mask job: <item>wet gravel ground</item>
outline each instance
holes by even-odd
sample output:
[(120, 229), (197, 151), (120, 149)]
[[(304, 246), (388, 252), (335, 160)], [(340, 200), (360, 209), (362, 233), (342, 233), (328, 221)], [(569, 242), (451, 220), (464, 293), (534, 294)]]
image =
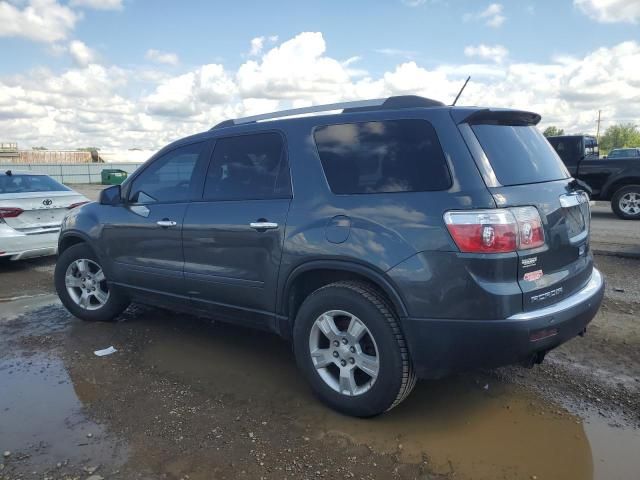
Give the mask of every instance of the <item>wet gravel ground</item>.
[[(145, 307), (132, 307), (114, 324), (86, 324), (69, 315), (51, 294), (52, 259), (31, 260), (20, 265), (0, 265), (0, 479), (57, 478), (194, 479), (281, 478), (558, 479), (640, 479), (640, 326), (638, 318), (640, 303), (639, 261), (606, 256), (595, 259), (608, 280), (605, 303), (584, 338), (577, 338), (550, 353), (544, 363), (531, 369), (510, 367), (488, 372), (474, 372), (435, 382), (420, 382), (408, 400), (388, 414), (369, 420), (346, 418), (327, 409), (315, 399), (297, 371), (288, 344), (272, 335)], [(117, 353), (97, 358), (92, 351), (114, 345)]]

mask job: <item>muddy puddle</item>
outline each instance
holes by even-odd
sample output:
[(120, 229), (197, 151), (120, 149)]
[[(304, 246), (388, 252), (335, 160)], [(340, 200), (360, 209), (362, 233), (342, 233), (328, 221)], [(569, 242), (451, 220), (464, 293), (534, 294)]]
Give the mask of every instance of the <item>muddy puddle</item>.
[(315, 429), (317, 438), (329, 442), (335, 436), (344, 437), (357, 444), (366, 445), (377, 452), (395, 454), (402, 462), (417, 463), (426, 461), (435, 472), (465, 479), (590, 479), (640, 479), (640, 430), (620, 426), (594, 412), (582, 420), (561, 406), (544, 401), (519, 387), (499, 382), (485, 374), (468, 374), (440, 381), (420, 382), (410, 397), (399, 407), (376, 419), (362, 420), (342, 416), (323, 407), (310, 393), (297, 371), (288, 345), (276, 337), (221, 325), (196, 333), (176, 326), (174, 322), (155, 321), (154, 337), (141, 354), (145, 363), (175, 378), (182, 378), (204, 390), (232, 395), (239, 401), (250, 401), (265, 404), (275, 413), (291, 412), (297, 423)]
[[(86, 324), (55, 313), (59, 305), (40, 307), (18, 321), (22, 328), (40, 332), (43, 317), (64, 318), (65, 327), (57, 330), (70, 339), (64, 362), (55, 355), (56, 348), (47, 347), (28, 354), (0, 354), (0, 450), (9, 449), (31, 455), (23, 461), (34, 471), (68, 458), (72, 464), (102, 464), (114, 470), (128, 459), (140, 457), (135, 444), (128, 447), (109, 434), (109, 419), (99, 425), (92, 414), (93, 400), (100, 396), (117, 395), (118, 385), (100, 384), (88, 367), (95, 364), (119, 373), (108, 365), (127, 365), (166, 379), (174, 385), (186, 385), (204, 398), (224, 395), (230, 404), (241, 406), (274, 429), (303, 431), (330, 451), (343, 439), (371, 448), (376, 453), (395, 455), (402, 464), (426, 463), (431, 471), (453, 478), (481, 480), (486, 479), (640, 479), (640, 431), (594, 412), (575, 417), (568, 406), (548, 402), (524, 389), (483, 374), (465, 374), (441, 381), (419, 382), (411, 396), (401, 406), (376, 419), (360, 420), (338, 415), (316, 401), (297, 370), (289, 344), (272, 335), (154, 310), (143, 310), (125, 321), (113, 324)], [(20, 301), (0, 304), (0, 319), (24, 313), (29, 308)], [(96, 360), (90, 351), (113, 344), (119, 351), (112, 356)], [(74, 366), (75, 350), (90, 352), (80, 369)], [(133, 423), (130, 427), (135, 432), (144, 428)], [(274, 454), (281, 447), (273, 444)]]
[(0, 360), (0, 445), (3, 451), (11, 451), (11, 456), (4, 460), (9, 466), (18, 464), (25, 471), (43, 472), (53, 470), (63, 474), (67, 468), (89, 467), (107, 464), (114, 467), (123, 464), (126, 458), (126, 448), (110, 437), (104, 427), (91, 421), (84, 413), (84, 406), (78, 397), (87, 397), (98, 393), (82, 391), (90, 387), (85, 383), (73, 383), (62, 361), (54, 356), (37, 354), (14, 356)]

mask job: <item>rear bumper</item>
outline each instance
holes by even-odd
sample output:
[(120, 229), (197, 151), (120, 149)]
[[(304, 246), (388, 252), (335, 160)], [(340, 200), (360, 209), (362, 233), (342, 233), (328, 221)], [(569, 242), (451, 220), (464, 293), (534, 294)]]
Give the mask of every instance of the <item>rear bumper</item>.
[(40, 256), (52, 255), (56, 254), (59, 232), (57, 231), (39, 234), (23, 234), (5, 225), (0, 225), (0, 257), (8, 257), (12, 260), (17, 260)]
[(403, 319), (403, 327), (417, 375), (422, 378), (438, 378), (451, 373), (478, 368), (490, 368), (524, 362), (536, 355), (552, 349), (583, 332), (598, 311), (604, 295), (604, 281), (600, 272), (594, 268), (589, 283), (578, 292), (553, 305), (537, 310), (518, 314), (502, 320), (460, 320), (409, 318)]

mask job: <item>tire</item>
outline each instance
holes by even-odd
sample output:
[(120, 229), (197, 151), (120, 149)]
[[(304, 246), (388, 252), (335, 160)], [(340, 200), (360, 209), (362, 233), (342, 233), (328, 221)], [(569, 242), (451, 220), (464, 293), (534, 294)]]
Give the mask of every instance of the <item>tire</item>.
[(611, 201), (611, 206), (613, 211), (619, 218), (627, 220), (636, 220), (640, 219), (640, 185), (627, 185), (617, 190), (613, 195)]
[(74, 245), (65, 250), (58, 258), (55, 269), (54, 278), (55, 288), (62, 303), (74, 316), (85, 321), (113, 321), (126, 309), (130, 302), (127, 296), (117, 289), (110, 285), (105, 276), (99, 274), (103, 271), (98, 258), (90, 247), (83, 243)]
[[(370, 417), (378, 415), (396, 406), (405, 399), (415, 386), (416, 379), (404, 337), (393, 309), (379, 291), (366, 283), (355, 281), (342, 281), (322, 287), (311, 294), (302, 304), (295, 319), (293, 334), (294, 349), (297, 363), (318, 397), (330, 407), (344, 414), (359, 417)], [(331, 322), (338, 329), (327, 329)], [(343, 385), (340, 380), (341, 375), (346, 378)], [(367, 332), (362, 333), (362, 324)], [(368, 372), (375, 372), (375, 378)], [(312, 356), (311, 349), (317, 350)], [(361, 334), (359, 341), (354, 340)], [(343, 386), (349, 388), (343, 392)], [(353, 371), (353, 378), (348, 374)]]

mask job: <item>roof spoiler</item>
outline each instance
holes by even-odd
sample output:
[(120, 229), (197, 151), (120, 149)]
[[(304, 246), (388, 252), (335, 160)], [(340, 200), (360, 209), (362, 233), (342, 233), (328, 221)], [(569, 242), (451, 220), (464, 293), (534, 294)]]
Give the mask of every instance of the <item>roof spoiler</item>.
[(470, 113), (467, 111), (457, 111), (453, 110), (452, 114), (456, 123), (503, 125), (518, 126), (528, 126), (537, 125), (541, 119), (540, 115), (532, 112), (506, 109), (483, 109), (479, 110), (475, 110)]

